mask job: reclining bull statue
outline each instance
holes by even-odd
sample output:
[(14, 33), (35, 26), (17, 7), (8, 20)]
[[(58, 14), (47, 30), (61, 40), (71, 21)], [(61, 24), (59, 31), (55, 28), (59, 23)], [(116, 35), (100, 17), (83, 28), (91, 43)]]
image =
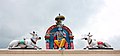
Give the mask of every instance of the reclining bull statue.
[(88, 47), (87, 45), (84, 49), (85, 49), (89, 48), (87, 49), (91, 48), (95, 48), (102, 49), (102, 48), (106, 49), (111, 47), (112, 46), (108, 44), (108, 43), (100, 41), (96, 41), (96, 39), (94, 39), (90, 38), (94, 35), (90, 35), (90, 33), (88, 33), (88, 35), (81, 39), (87, 40)]
[(38, 37), (36, 33), (33, 31), (33, 33), (29, 33), (34, 37), (30, 38), (27, 39), (25, 38), (22, 40), (14, 40), (9, 43), (8, 48), (8, 49), (17, 48), (30, 48), (39, 49), (38, 45), (37, 47), (36, 44), (37, 40), (40, 40), (41, 38), (42, 37)]

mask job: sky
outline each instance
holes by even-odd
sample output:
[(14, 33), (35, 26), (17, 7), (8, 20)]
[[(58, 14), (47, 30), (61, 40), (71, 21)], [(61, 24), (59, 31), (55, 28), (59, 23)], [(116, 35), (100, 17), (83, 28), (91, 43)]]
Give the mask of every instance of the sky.
[(33, 31), (36, 31), (38, 35), (42, 37), (42, 39), (38, 41), (38, 44), (36, 44), (44, 49), (45, 49), (45, 40), (44, 38), (46, 30), (51, 26), (55, 24), (55, 18), (60, 12), (60, 14), (65, 16), (65, 22), (64, 20), (63, 24), (70, 28), (73, 33), (74, 37), (74, 43), (75, 49), (83, 49), (86, 45), (86, 41), (80, 39), (86, 34), (88, 34), (90, 31), (93, 36), (92, 38), (96, 39), (99, 41), (103, 40), (101, 41), (107, 42), (115, 49), (119, 50), (120, 44), (119, 46), (120, 40), (120, 31), (119, 33), (120, 27), (120, 8), (119, 4), (120, 5), (119, 0), (0, 0), (0, 48), (7, 48), (8, 44), (13, 40), (19, 40), (24, 38), (25, 37), (31, 37), (31, 35), (29, 33)]

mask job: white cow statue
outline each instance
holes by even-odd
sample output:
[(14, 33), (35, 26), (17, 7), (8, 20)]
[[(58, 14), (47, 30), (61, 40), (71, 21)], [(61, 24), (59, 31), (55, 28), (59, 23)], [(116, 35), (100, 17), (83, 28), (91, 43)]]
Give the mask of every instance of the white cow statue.
[(94, 39), (90, 38), (94, 35), (90, 35), (90, 32), (88, 35), (81, 39), (87, 40), (88, 47), (87, 45), (84, 49), (91, 48), (110, 48), (112, 46), (108, 44), (108, 43), (100, 41), (96, 41), (96, 39)]
[(34, 30), (33, 33), (29, 33), (34, 37), (28, 39), (18, 40), (14, 40), (9, 43), (8, 48), (8, 49), (17, 48), (15, 47), (20, 48), (31, 48), (38, 49), (40, 48), (36, 46), (37, 39), (38, 40), (42, 39), (40, 38), (42, 37), (38, 37), (37, 34), (35, 34)]

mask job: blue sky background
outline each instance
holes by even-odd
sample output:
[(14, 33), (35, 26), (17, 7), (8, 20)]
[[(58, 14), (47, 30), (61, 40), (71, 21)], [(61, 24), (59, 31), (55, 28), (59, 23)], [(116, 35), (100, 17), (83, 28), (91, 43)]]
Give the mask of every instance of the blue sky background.
[(60, 13), (66, 17), (65, 21), (63, 23), (71, 29), (75, 37), (74, 41), (75, 49), (82, 49), (86, 44), (86, 42), (80, 39), (81, 37), (82, 39), (83, 35), (89, 33), (87, 32), (91, 32), (92, 35), (93, 33), (93, 38), (99, 40), (97, 41), (101, 40), (110, 43), (114, 49), (120, 49), (119, 46), (120, 48), (119, 42), (120, 44), (120, 24), (120, 5), (119, 0), (0, 0), (0, 48), (7, 48), (9, 42), (15, 39), (21, 39), (24, 37), (31, 37), (29, 33), (33, 31), (37, 31), (38, 35), (42, 37), (42, 40), (39, 41), (38, 46), (41, 46), (44, 50), (45, 48), (45, 42), (44, 38), (46, 30), (52, 25), (56, 23), (55, 22), (54, 18)]

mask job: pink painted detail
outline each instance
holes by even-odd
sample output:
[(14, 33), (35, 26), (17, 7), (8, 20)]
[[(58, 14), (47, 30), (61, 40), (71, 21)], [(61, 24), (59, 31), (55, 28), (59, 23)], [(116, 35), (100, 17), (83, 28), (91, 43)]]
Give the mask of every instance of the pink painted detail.
[(46, 49), (49, 49), (49, 43), (46, 43)]
[(98, 45), (102, 45), (105, 44), (101, 41), (97, 42)]
[(70, 44), (71, 45), (71, 49), (74, 49), (74, 45), (72, 41)]
[(74, 36), (70, 36), (69, 35), (70, 39), (74, 39)]
[(68, 43), (66, 41), (65, 45), (65, 49), (68, 49)]
[(54, 49), (57, 49), (57, 46), (54, 42)]
[(51, 37), (49, 36), (45, 36), (45, 39), (49, 39)]
[(56, 38), (58, 37), (54, 36), (54, 40), (58, 39)]

